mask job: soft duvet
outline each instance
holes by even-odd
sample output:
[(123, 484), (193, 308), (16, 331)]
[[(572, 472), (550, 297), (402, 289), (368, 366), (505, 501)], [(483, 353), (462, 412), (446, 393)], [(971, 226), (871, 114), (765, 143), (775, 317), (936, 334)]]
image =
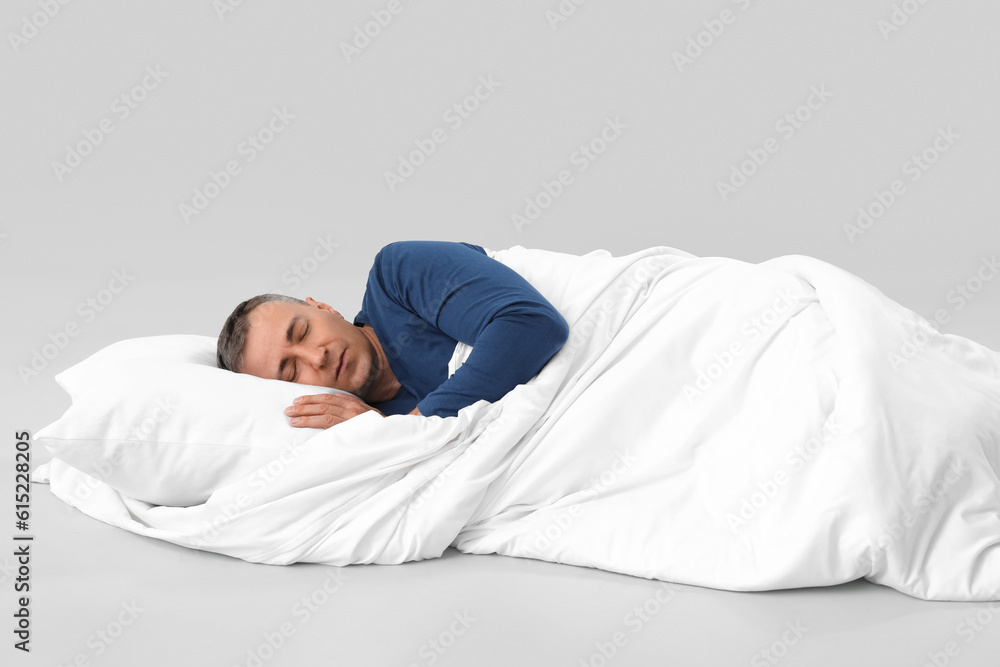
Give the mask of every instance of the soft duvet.
[[(463, 552), (527, 557), (712, 588), (751, 591), (835, 585), (862, 577), (924, 600), (1000, 600), (1000, 354), (963, 337), (944, 334), (861, 279), (818, 259), (791, 254), (756, 264), (655, 246), (620, 258), (600, 250), (581, 256), (516, 247), (488, 253), (525, 277), (562, 313), (570, 326), (569, 340), (535, 378), (493, 403), (480, 401), (447, 418), (366, 413), (317, 434), (285, 458), (277, 475), (251, 476), (217, 490), (205, 503), (190, 507), (150, 506), (91, 479), (95, 492), (80, 500), (71, 493), (83, 474), (56, 458), (36, 470), (33, 480), (50, 482), (52, 493), (94, 518), (143, 535), (261, 563), (391, 564), (437, 557), (450, 545)], [(472, 349), (459, 342), (450, 366), (453, 372)]]

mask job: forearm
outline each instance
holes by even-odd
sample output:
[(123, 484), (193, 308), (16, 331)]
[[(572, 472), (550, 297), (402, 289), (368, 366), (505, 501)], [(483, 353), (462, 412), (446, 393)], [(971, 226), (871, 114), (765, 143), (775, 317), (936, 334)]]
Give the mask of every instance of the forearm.
[(457, 371), (440, 386), (421, 400), (422, 414), (454, 415), (463, 407), (482, 399), (492, 402), (498, 400), (516, 386), (529, 382), (567, 341), (568, 329), (564, 320), (557, 312), (550, 315), (536, 314), (499, 318), (490, 323), (476, 341), (469, 356)]

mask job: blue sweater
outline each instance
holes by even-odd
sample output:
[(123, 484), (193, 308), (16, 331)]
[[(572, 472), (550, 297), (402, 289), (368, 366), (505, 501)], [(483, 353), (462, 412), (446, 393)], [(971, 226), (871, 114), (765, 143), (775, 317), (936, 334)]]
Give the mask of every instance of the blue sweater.
[[(560, 313), (518, 273), (487, 255), (481, 246), (466, 243), (421, 240), (392, 242), (379, 250), (369, 274), (361, 310), (354, 319), (355, 325), (367, 324), (373, 328), (391, 368), (402, 387), (392, 399), (371, 405), (386, 414), (407, 414), (416, 406), (422, 415), (455, 416), (459, 409), (482, 399), (492, 402), (536, 375), (568, 339), (568, 325)], [(447, 366), (458, 340), (474, 347), (467, 359), (449, 379)]]

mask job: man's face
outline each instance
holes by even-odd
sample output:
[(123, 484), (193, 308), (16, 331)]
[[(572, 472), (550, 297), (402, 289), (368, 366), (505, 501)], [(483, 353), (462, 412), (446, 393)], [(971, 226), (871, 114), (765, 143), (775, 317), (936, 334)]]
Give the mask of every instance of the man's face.
[(365, 400), (373, 386), (379, 371), (378, 356), (369, 338), (357, 327), (328, 305), (308, 298), (309, 305), (281, 302), (267, 302), (255, 308), (249, 315), (250, 326), (243, 356), (243, 372), (260, 377), (339, 389), (349, 392)]

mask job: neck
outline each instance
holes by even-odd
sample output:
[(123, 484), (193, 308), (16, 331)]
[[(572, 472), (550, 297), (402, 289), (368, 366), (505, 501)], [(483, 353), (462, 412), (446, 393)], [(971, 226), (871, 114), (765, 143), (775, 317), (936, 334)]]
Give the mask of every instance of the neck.
[(368, 324), (358, 328), (368, 338), (374, 350), (379, 362), (379, 371), (374, 383), (367, 397), (362, 397), (367, 403), (379, 403), (393, 398), (401, 386), (394, 374), (389, 364), (382, 347), (373, 329)]

